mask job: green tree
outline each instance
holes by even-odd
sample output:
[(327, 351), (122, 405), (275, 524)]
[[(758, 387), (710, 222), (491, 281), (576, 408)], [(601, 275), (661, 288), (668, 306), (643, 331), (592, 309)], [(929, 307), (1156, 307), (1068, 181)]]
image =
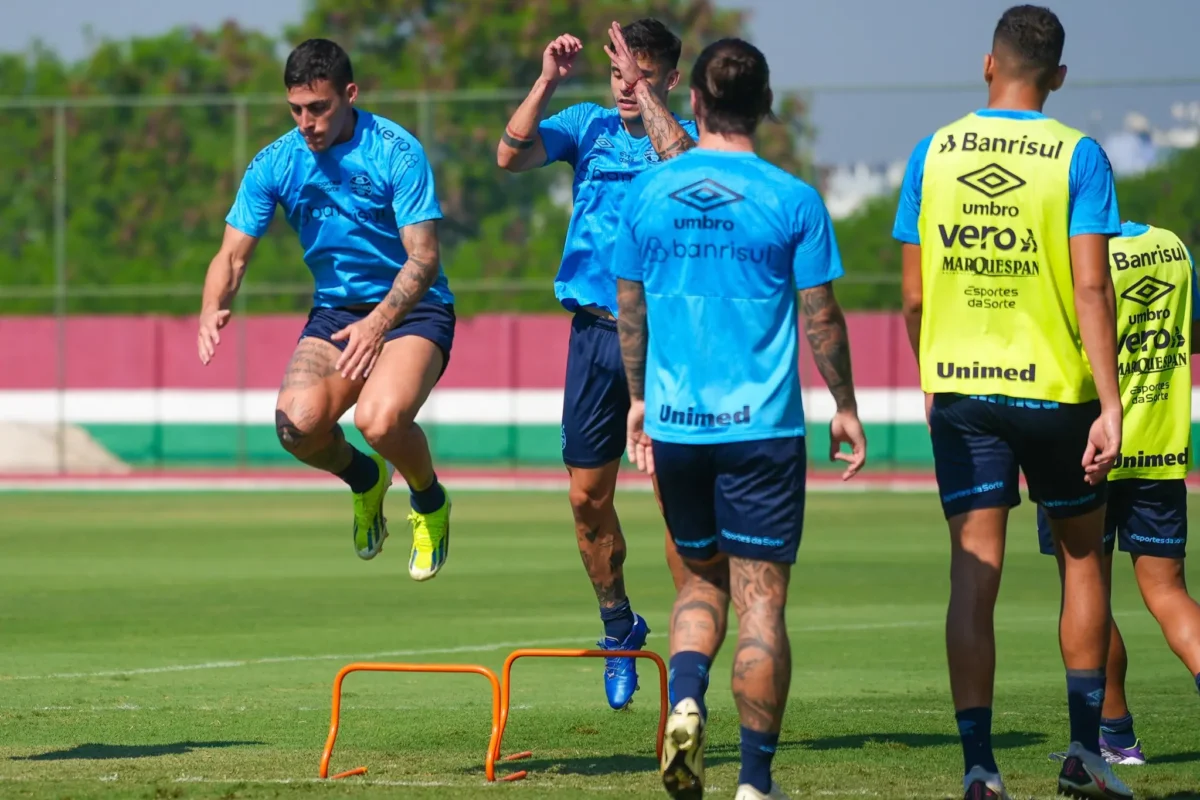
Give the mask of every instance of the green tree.
[[(66, 111), (67, 265), (74, 311), (143, 311), (194, 312), (198, 299), (191, 290), (177, 297), (154, 296), (164, 284), (197, 287), (223, 230), (223, 222), (247, 162), (261, 149), (293, 126), (284, 101), (279, 53), (313, 35), (336, 39), (351, 53), (367, 107), (396, 120), (419, 136), (433, 160), (444, 212), (445, 264), (453, 286), (490, 281), (523, 281), (531, 289), (499, 295), (459, 290), (460, 311), (555, 308), (551, 284), (566, 233), (570, 177), (565, 166), (513, 177), (494, 166), (497, 134), (540, 70), (540, 53), (548, 40), (568, 29), (585, 40), (585, 59), (551, 111), (582, 98), (607, 103), (608, 60), (603, 51), (608, 24), (653, 14), (684, 38), (683, 71), (709, 40), (744, 32), (742, 13), (717, 9), (712, 0), (311, 0), (307, 12), (282, 43), (230, 23), (215, 31), (177, 29), (161, 36), (102, 43), (87, 60), (69, 65), (42, 48), (33, 57), (0, 55), (2, 83), (32, 97), (97, 98), (97, 104)], [(4, 285), (51, 285), (54, 278), (54, 109), (41, 106), (6, 112), (0, 144), (0, 172), (12, 200), (0, 210), (0, 278)], [(296, 239), (280, 213), (257, 251), (247, 282), (247, 293), (270, 282), (299, 287), (287, 296), (249, 297), (250, 310), (305, 309), (310, 283)], [(804, 168), (805, 110), (798, 97), (781, 96), (776, 105), (783, 124), (764, 127), (763, 152), (776, 163), (800, 174)], [(180, 96), (219, 95), (213, 101), (164, 107), (137, 103), (167, 94)], [(137, 288), (142, 297), (86, 297), (84, 287)], [(7, 310), (47, 311), (49, 302), (5, 303)], [(405, 101), (380, 101), (380, 93), (418, 92)], [(125, 104), (115, 107), (98, 102), (101, 95), (118, 95)], [(444, 92), (473, 92), (473, 99), (450, 101)], [(687, 91), (677, 91), (678, 111), (686, 113)], [(239, 110), (234, 97), (252, 98)]]

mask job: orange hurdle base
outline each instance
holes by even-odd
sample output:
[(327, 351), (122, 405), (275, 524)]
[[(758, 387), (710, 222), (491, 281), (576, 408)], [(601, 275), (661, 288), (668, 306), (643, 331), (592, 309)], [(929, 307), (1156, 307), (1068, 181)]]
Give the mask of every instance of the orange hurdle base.
[[(360, 662), (347, 665), (338, 672), (333, 683), (331, 722), (329, 732), (320, 763), (319, 776), (323, 779), (328, 778), (329, 763), (339, 730), (342, 684), (348, 674), (359, 671), (390, 672), (479, 674), (488, 679), (492, 689), (492, 724), (487, 753), (485, 757), (485, 774), (489, 782), (495, 781), (494, 762), (499, 749), (500, 711), (501, 686), (493, 670), (477, 665), (445, 664), (374, 663)], [(368, 773), (367, 767), (361, 766), (335, 775), (331, 779), (335, 780)]]
[[(668, 676), (666, 665), (658, 654), (648, 651), (625, 651), (558, 649), (519, 649), (512, 652), (505, 661), (502, 672), (499, 727), (491, 761), (501, 760), (500, 749), (510, 710), (511, 686), (511, 673), (514, 662), (520, 658), (533, 657), (572, 658), (576, 657), (595, 658), (626, 657), (652, 660), (658, 668), (660, 680), (660, 716), (656, 744), (656, 755), (661, 762), (666, 722), (669, 713)], [(533, 757), (532, 751), (523, 751), (504, 757), (503, 761), (516, 761)], [(525, 778), (529, 772), (522, 770), (499, 779), (503, 781), (516, 781)]]

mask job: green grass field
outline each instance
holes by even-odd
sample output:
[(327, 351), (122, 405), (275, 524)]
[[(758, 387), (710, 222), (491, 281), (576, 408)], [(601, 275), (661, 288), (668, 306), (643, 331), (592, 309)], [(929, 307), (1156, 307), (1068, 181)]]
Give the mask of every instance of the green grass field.
[[(598, 661), (548, 660), (519, 662), (505, 751), (534, 750), (527, 781), (487, 786), (482, 765), (489, 723), (486, 683), (476, 676), (351, 675), (334, 771), (368, 764), (369, 775), (329, 784), (314, 781), (328, 725), (330, 680), (350, 660), (454, 661), (498, 667), (516, 645), (590, 646), (600, 634), (594, 599), (576, 553), (565, 496), (458, 494), (450, 562), (436, 581), (417, 585), (406, 576), (407, 538), (397, 509), (390, 545), (375, 562), (360, 562), (351, 551), (348, 498), (339, 494), (0, 495), (0, 796), (5, 798), (544, 797), (664, 797), (655, 769), (656, 677), (643, 667), (643, 689), (627, 713), (607, 709)], [(946, 533), (932, 495), (812, 495), (789, 607), (795, 673), (775, 774), (793, 798), (937, 798), (961, 796), (961, 760), (948, 692), (942, 635), (948, 581)], [(1053, 562), (1037, 555), (1028, 503), (1016, 512), (997, 624), (999, 644), (995, 742), (1013, 797), (1053, 797), (1057, 765), (1046, 756), (1066, 744), (1065, 682), (1056, 643), (1057, 585)], [(1130, 697), (1151, 765), (1119, 770), (1141, 798), (1200, 798), (1200, 697), (1138, 599), (1127, 562), (1120, 562), (1114, 603), (1131, 651)], [(650, 495), (629, 493), (618, 501), (630, 545), (626, 582), (635, 606), (651, 622), (653, 648), (663, 653), (672, 588), (662, 555), (661, 523)], [(718, 659), (710, 693), (709, 796), (732, 797), (737, 777), (737, 721), (728, 687), (729, 653)]]

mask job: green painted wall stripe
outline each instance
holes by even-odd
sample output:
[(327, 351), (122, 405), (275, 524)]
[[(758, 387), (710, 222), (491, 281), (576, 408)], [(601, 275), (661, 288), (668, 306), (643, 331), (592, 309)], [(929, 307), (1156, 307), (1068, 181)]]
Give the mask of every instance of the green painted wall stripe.
[[(239, 463), (277, 467), (289, 466), (296, 462), (279, 445), (272, 426), (198, 425), (94, 424), (84, 426), (98, 441), (118, 457), (135, 466), (177, 466), (192, 465), (233, 466)], [(561, 465), (560, 432), (557, 425), (423, 425), (437, 463), (498, 464), (532, 466)], [(864, 426), (868, 437), (868, 463), (885, 463), (908, 467), (929, 467), (932, 461), (929, 437), (925, 424), (899, 424), (869, 423)], [(829, 441), (827, 425), (814, 425), (808, 433), (809, 461), (827, 464)], [(343, 426), (346, 436), (356, 447), (367, 448), (360, 434), (351, 426)], [(1193, 439), (1200, 433), (1200, 424), (1193, 426)]]

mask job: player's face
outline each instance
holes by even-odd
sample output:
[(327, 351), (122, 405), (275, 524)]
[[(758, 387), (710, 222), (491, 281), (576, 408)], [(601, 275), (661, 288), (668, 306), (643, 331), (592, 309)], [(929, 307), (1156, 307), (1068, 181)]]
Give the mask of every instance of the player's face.
[(293, 87), (288, 90), (288, 101), (291, 113), (310, 150), (316, 152), (324, 151), (335, 144), (346, 128), (352, 113), (352, 106), (357, 94), (357, 88), (354, 83), (349, 84), (344, 92), (338, 92), (328, 80), (318, 80), (309, 85)]
[[(665, 103), (669, 92), (679, 81), (679, 70), (669, 69), (643, 55), (637, 54), (637, 61), (643, 76), (655, 94)], [(619, 71), (613, 66), (610, 72), (610, 85), (617, 108), (622, 119), (628, 121), (637, 120), (640, 116), (640, 110), (633, 91), (626, 91)]]

